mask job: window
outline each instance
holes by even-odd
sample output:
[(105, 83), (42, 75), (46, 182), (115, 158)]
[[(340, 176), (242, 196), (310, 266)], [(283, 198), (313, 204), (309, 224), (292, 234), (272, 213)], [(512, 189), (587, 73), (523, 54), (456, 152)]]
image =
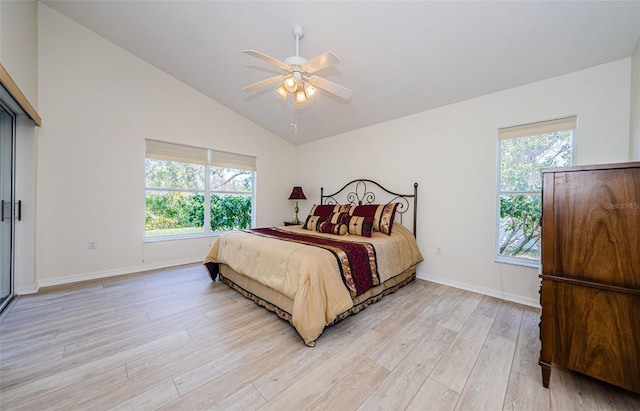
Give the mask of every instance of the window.
[(496, 260), (532, 266), (538, 266), (541, 252), (541, 237), (540, 222), (542, 206), (541, 201), (542, 180), (540, 172), (541, 168), (573, 166), (574, 139), (577, 121), (576, 116), (545, 122), (501, 129), (498, 132), (498, 175), (498, 209), (496, 237)]
[(254, 207), (253, 201), (255, 184), (255, 157), (247, 156), (207, 149), (151, 140), (145, 140), (145, 189), (146, 199), (145, 238), (176, 237), (203, 235), (214, 232), (251, 227)]

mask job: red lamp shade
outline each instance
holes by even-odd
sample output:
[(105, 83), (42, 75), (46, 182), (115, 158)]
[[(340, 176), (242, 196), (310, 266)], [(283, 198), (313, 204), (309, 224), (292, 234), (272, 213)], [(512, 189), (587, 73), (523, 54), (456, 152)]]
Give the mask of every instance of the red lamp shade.
[(288, 199), (291, 200), (306, 200), (306, 197), (301, 186), (294, 186), (292, 191)]

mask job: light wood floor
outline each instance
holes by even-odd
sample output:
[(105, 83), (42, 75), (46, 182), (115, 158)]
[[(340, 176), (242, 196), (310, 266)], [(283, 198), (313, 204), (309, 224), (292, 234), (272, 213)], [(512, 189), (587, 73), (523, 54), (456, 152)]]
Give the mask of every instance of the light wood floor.
[(49, 409), (99, 410), (194, 409), (238, 410), (484, 410), (581, 410), (640, 409), (640, 396), (554, 367), (549, 390), (542, 387), (537, 361), (539, 348), (538, 331), (539, 310), (472, 293), (419, 280), (324, 332), (313, 349), (306, 347), (289, 324), (237, 294), (223, 284), (211, 282), (202, 265), (188, 266), (47, 289), (35, 295), (20, 297), (0, 322), (0, 409), (42, 410)]

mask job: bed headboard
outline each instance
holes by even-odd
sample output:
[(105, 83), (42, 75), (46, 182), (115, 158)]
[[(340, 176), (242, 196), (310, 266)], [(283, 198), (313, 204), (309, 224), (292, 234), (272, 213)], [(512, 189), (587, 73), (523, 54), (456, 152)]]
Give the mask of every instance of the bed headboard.
[(407, 217), (412, 217), (412, 232), (416, 237), (417, 215), (417, 198), (418, 182), (413, 184), (413, 194), (399, 194), (385, 188), (378, 183), (368, 179), (357, 179), (346, 184), (336, 192), (329, 194), (324, 194), (324, 187), (321, 187), (321, 204), (348, 204), (357, 205), (398, 203), (396, 211), (396, 222), (398, 218), (403, 225), (404, 214), (411, 210)]

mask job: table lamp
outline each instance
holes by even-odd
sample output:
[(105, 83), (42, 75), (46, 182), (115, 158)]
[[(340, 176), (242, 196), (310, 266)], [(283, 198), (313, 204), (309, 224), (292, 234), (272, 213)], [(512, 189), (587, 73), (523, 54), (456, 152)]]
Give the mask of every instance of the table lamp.
[(306, 200), (306, 197), (301, 186), (294, 186), (292, 191), (288, 199), (290, 200), (294, 200), (296, 201), (294, 210), (295, 212), (295, 218), (292, 222), (296, 224), (300, 224), (301, 223), (299, 219), (298, 218), (298, 213), (299, 209), (298, 204), (298, 200)]

